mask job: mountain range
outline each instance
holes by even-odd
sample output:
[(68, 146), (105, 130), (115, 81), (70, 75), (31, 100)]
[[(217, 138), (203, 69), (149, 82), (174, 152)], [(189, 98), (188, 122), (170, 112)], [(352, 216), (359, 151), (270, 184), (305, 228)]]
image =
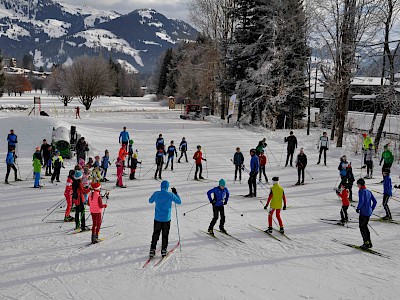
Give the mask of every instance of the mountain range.
[(50, 69), (54, 64), (71, 64), (75, 57), (83, 55), (102, 55), (117, 61), (133, 72), (151, 73), (158, 61), (161, 54), (169, 48), (175, 47), (181, 42), (192, 41), (196, 40), (198, 32), (188, 24), (180, 20), (170, 19), (154, 10), (150, 9), (139, 9), (123, 15), (113, 11), (100, 10), (87, 6), (79, 7), (51, 0), (0, 0), (0, 48), (4, 57), (14, 57), (20, 60), (25, 54), (32, 54), (36, 68), (42, 67), (46, 70)]

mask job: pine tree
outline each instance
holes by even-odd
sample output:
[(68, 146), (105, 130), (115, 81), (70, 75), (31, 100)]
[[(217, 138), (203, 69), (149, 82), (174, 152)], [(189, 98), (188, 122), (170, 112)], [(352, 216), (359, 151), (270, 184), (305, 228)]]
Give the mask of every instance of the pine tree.
[(2, 97), (4, 89), (5, 82), (6, 80), (5, 73), (3, 67), (3, 58), (1, 54), (1, 49), (0, 52), (0, 97)]
[(173, 56), (173, 51), (172, 49), (168, 49), (165, 54), (162, 65), (161, 66), (158, 83), (157, 90), (157, 94), (161, 95), (163, 94), (166, 87), (167, 86), (168, 74), (170, 71), (172, 58)]

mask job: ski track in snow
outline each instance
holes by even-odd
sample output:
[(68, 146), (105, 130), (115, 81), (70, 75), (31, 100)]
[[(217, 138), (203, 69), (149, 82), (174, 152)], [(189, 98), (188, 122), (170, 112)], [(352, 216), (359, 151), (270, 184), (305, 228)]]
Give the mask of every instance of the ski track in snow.
[[(315, 165), (318, 155), (315, 145), (321, 130), (313, 129), (311, 136), (306, 136), (305, 130), (295, 130), (300, 147), (304, 147), (309, 160), (308, 170), (314, 179), (306, 173), (306, 185), (294, 187), (298, 175), (294, 168), (283, 168), (286, 156), (282, 140), (289, 132), (280, 130), (273, 132), (256, 128), (252, 131), (224, 125), (216, 118), (209, 122), (180, 120), (178, 111), (159, 110), (146, 98), (112, 99), (109, 105), (105, 98), (98, 99), (97, 111), (82, 112), (82, 120), (75, 120), (72, 108), (77, 105), (73, 102), (64, 114), (62, 104), (53, 98), (44, 96), (43, 106), (58, 112), (58, 118), (27, 117), (27, 112), (0, 111), (0, 136), (5, 137), (10, 127), (14, 128), (19, 138), (18, 161), (22, 179), (29, 177), (27, 181), (14, 183), (11, 176), (10, 187), (0, 183), (0, 235), (1, 239), (0, 262), (2, 275), (0, 279), (0, 299), (132, 299), (132, 295), (137, 299), (262, 299), (398, 299), (400, 228), (395, 224), (369, 222), (380, 236), (370, 231), (375, 250), (391, 256), (389, 260), (333, 243), (332, 238), (358, 245), (362, 243), (357, 223), (349, 223), (355, 230), (319, 222), (320, 218), (339, 219), (341, 204), (333, 189), (338, 183), (337, 167), (341, 153), (346, 153), (356, 167), (360, 164), (360, 156), (331, 146), (328, 152), (328, 167)], [(47, 177), (41, 182), (47, 184), (41, 189), (32, 189), (31, 158), (35, 146), (40, 145), (43, 138), (50, 140), (52, 127), (76, 125), (78, 132), (89, 141), (90, 156), (103, 155), (106, 148), (112, 161), (119, 150), (118, 137), (122, 127), (126, 125), (142, 162), (140, 180), (131, 181), (127, 175), (122, 178), (127, 189), (115, 188), (116, 173), (114, 161), (108, 172), (109, 183), (103, 183), (103, 188), (111, 191), (102, 226), (117, 225), (100, 230), (100, 238), (121, 232), (97, 245), (81, 248), (90, 242), (91, 232), (72, 234), (65, 232), (74, 227), (74, 223), (45, 223), (63, 218), (64, 210), (57, 207), (45, 221), (41, 220), (52, 210), (46, 211), (63, 197), (65, 177), (75, 160), (67, 160), (58, 185), (52, 185)], [(153, 225), (154, 207), (147, 202), (153, 191), (159, 190), (160, 182), (153, 179), (154, 171), (155, 140), (162, 132), (167, 145), (173, 139), (177, 147), (184, 135), (189, 142), (188, 163), (179, 164), (174, 161), (174, 172), (164, 169), (161, 175), (177, 188), (183, 204), (177, 206), (180, 228), (182, 252), (178, 248), (164, 264), (153, 267), (158, 258), (146, 268), (142, 267), (148, 256)], [(249, 224), (266, 230), (268, 211), (264, 210), (260, 200), (265, 204), (269, 191), (269, 187), (258, 185), (258, 198), (242, 198), (248, 191), (246, 171), (242, 176), (242, 184), (233, 183), (234, 168), (231, 161), (237, 145), (242, 148), (247, 169), (249, 162), (248, 149), (255, 147), (265, 135), (267, 139), (268, 177), (278, 176), (287, 196), (289, 208), (281, 214), (290, 241), (276, 232), (272, 233), (283, 242), (275, 240), (264, 233), (251, 228)], [(242, 217), (229, 207), (225, 207), (227, 231), (246, 243), (243, 244), (219, 233), (215, 233), (227, 246), (201, 232), (207, 230), (213, 212), (210, 205), (184, 215), (183, 213), (207, 203), (206, 191), (215, 186), (220, 178), (225, 178), (231, 194), (229, 205), (245, 216)], [(193, 181), (194, 169), (187, 181), (192, 164), (192, 155), (197, 144), (202, 145), (207, 158), (208, 176), (211, 181), (199, 182)], [(175, 211), (173, 207), (169, 245), (171, 249), (178, 240)], [(125, 107), (131, 102), (130, 108), (151, 107), (151, 111), (127, 112), (117, 110)], [(400, 212), (398, 202), (389, 201), (395, 219)], [(0, 155), (5, 156), (6, 142), (4, 137), (0, 142)], [(398, 166), (394, 166), (392, 174), (393, 185), (397, 183)], [(379, 203), (374, 213), (381, 212), (382, 195), (375, 194)], [(348, 136), (346, 147), (352, 150), (354, 138)], [(349, 217), (357, 222), (355, 210), (349, 207)], [(25, 102), (17, 97), (9, 100), (19, 104)], [(370, 185), (375, 190), (382, 191), (382, 185)], [(357, 200), (357, 188), (353, 187), (353, 196)], [(380, 167), (375, 163), (375, 173), (379, 174)], [(363, 174), (363, 170), (354, 169), (355, 174)], [(207, 176), (206, 163), (202, 174)], [(90, 216), (86, 224), (92, 225)]]

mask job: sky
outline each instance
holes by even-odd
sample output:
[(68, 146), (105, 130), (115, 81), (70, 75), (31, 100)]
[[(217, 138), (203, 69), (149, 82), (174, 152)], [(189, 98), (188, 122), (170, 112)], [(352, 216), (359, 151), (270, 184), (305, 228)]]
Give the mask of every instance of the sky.
[(136, 9), (145, 8), (151, 8), (156, 10), (164, 15), (169, 18), (182, 19), (180, 20), (188, 21), (188, 14), (187, 9), (186, 0), (64, 0), (58, 1), (78, 6), (85, 6), (83, 5), (91, 6), (98, 9), (111, 10), (124, 14), (124, 13), (128, 13)]

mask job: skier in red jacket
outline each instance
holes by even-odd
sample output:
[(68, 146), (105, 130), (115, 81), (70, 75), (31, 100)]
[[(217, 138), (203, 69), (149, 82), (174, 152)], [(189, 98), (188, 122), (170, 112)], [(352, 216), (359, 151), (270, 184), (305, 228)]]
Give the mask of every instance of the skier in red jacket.
[[(202, 160), (206, 161), (206, 159), (202, 157), (201, 147), (199, 144), (197, 147), (198, 150), (195, 153), (193, 157), (194, 161), (195, 159), (196, 169), (194, 179), (194, 180), (203, 179), (204, 179), (202, 176)], [(199, 177), (197, 177), (198, 171), (199, 173)]]
[(267, 158), (264, 154), (264, 150), (262, 150), (260, 151), (259, 160), (259, 180), (261, 183), (262, 179), (262, 174), (263, 174), (267, 183), (268, 183), (268, 178), (266, 174), (266, 168)]

